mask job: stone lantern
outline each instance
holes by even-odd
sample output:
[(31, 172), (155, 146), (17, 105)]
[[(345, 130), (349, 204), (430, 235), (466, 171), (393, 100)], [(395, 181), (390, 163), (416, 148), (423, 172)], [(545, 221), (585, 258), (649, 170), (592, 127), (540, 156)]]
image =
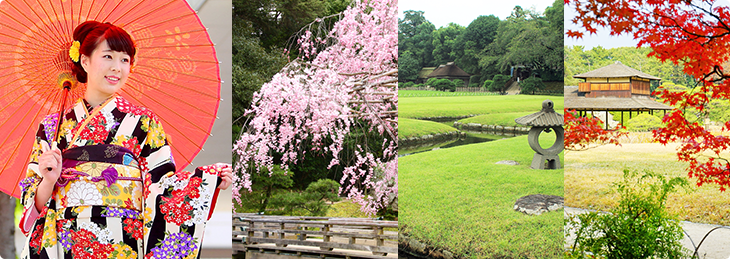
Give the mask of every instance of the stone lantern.
[[(536, 152), (533, 157), (531, 169), (557, 169), (561, 167), (558, 154), (563, 151), (564, 147), (564, 119), (563, 115), (555, 112), (553, 107), (554, 105), (550, 99), (543, 101), (541, 111), (515, 119), (516, 123), (528, 126), (531, 126), (528, 136), (528, 143), (532, 149)], [(556, 133), (556, 142), (550, 147), (544, 150), (539, 143), (539, 135), (543, 132), (551, 133), (551, 131)]]

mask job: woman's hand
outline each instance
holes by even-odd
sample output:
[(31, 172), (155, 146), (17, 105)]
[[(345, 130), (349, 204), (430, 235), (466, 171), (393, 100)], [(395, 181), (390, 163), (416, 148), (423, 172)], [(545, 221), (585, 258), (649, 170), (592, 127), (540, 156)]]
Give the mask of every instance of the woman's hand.
[(43, 153), (39, 156), (38, 160), (39, 168), (40, 173), (43, 178), (44, 182), (55, 183), (58, 179), (60, 175), (62, 167), (62, 155), (60, 150), (54, 146), (52, 149), (48, 144), (42, 145), (42, 149)]
[(232, 183), (232, 167), (230, 164), (224, 163), (217, 163), (216, 165), (221, 167), (221, 172), (219, 176), (221, 177), (222, 181), (220, 185), (218, 187), (219, 189), (226, 190)]
[(39, 157), (38, 162), (39, 166), (38, 170), (42, 177), (42, 179), (37, 189), (35, 199), (35, 207), (38, 212), (42, 211), (46, 203), (50, 198), (56, 183), (60, 175), (62, 167), (62, 157), (61, 152), (55, 145), (51, 149), (47, 143), (41, 147), (43, 152)]

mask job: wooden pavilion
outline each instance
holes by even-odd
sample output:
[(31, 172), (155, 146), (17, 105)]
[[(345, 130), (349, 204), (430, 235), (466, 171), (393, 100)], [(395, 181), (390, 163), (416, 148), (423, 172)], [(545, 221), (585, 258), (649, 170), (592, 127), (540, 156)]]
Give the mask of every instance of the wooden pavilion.
[(448, 62), (446, 65), (442, 64), (427, 76), (428, 79), (435, 78), (439, 79), (444, 78), (451, 80), (461, 80), (464, 82), (464, 86), (468, 86), (469, 81), (471, 75), (467, 73), (457, 66), (456, 66), (454, 62)]
[[(617, 61), (616, 63), (574, 76), (574, 78), (581, 78), (586, 80), (577, 86), (565, 86), (564, 91), (565, 100), (563, 105), (566, 109), (578, 111), (580, 116), (585, 116), (587, 112), (602, 111), (606, 111), (606, 127), (608, 130), (608, 111), (621, 111), (621, 124), (624, 125), (624, 111), (630, 111), (647, 112), (651, 114), (655, 111), (661, 110), (665, 112), (674, 108), (657, 102), (650, 96), (651, 92), (650, 88), (652, 80), (653, 81), (662, 79), (645, 73), (627, 66)], [(629, 119), (631, 119), (631, 113), (629, 113)]]

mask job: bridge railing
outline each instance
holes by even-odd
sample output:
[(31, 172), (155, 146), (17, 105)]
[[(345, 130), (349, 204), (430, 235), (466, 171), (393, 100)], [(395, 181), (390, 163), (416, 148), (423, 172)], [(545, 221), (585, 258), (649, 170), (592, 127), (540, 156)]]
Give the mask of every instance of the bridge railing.
[(256, 257), (255, 253), (273, 252), (278, 254), (285, 253), (336, 256), (354, 258), (386, 258), (397, 257), (397, 229), (398, 225), (397, 221), (386, 221), (358, 218), (299, 217), (287, 216), (265, 216), (253, 214), (244, 214), (234, 213), (233, 218), (233, 253), (246, 252), (246, 258)]

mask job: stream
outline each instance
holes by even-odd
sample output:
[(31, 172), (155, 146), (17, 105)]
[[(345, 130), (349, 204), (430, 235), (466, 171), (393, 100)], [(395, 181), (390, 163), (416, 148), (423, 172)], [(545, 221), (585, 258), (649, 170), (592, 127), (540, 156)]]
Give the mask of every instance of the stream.
[[(498, 135), (480, 132), (470, 131), (460, 131), (464, 134), (459, 135), (458, 139), (455, 139), (443, 141), (435, 141), (417, 145), (410, 145), (399, 148), (398, 155), (400, 157), (441, 149), (459, 146), (479, 143), (514, 137), (514, 134), (504, 135)], [(443, 118), (430, 120), (441, 123), (449, 126), (453, 126), (455, 121), (454, 118), (447, 120)]]

